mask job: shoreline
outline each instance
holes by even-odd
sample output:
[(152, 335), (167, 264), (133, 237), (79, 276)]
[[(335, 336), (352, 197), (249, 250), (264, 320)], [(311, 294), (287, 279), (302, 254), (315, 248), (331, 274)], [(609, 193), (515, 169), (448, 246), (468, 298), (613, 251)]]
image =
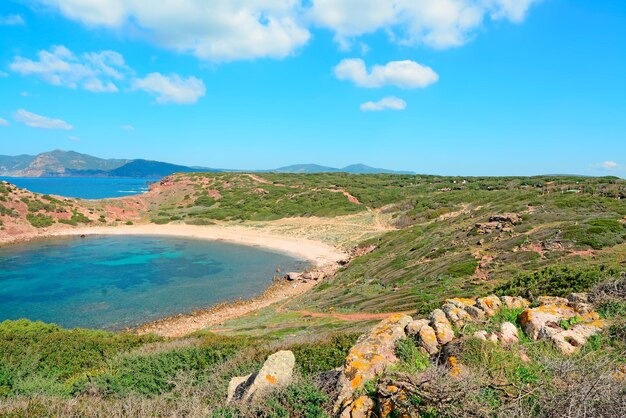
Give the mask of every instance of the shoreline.
[[(135, 235), (146, 236), (164, 236), (219, 241), (267, 249), (284, 253), (310, 262), (314, 271), (323, 272), (324, 277), (333, 276), (341, 264), (346, 262), (350, 257), (347, 253), (329, 244), (310, 239), (269, 233), (259, 229), (254, 229), (238, 226), (213, 225), (203, 226), (172, 224), (164, 225), (140, 224), (136, 225), (89, 227), (46, 231), (38, 234), (19, 236), (3, 244), (24, 243), (40, 239), (85, 236), (131, 236)], [(288, 281), (283, 279), (272, 284), (259, 295), (245, 300), (226, 301), (186, 314), (175, 314), (142, 324), (126, 330), (140, 334), (154, 333), (164, 337), (180, 337), (240, 317), (269, 306), (301, 295), (324, 280), (302, 280)]]
[(267, 232), (262, 229), (252, 229), (248, 227), (225, 225), (211, 225), (203, 226), (176, 224), (157, 225), (153, 224), (130, 225), (105, 226), (53, 229), (31, 234), (21, 234), (1, 241), (0, 245), (5, 246), (15, 244), (21, 244), (44, 239), (80, 236), (130, 236), (134, 235), (143, 236), (157, 236), (186, 238), (225, 242), (276, 251), (296, 257), (312, 263), (316, 268), (344, 260), (348, 257), (347, 253), (334, 246), (316, 240), (271, 233)]

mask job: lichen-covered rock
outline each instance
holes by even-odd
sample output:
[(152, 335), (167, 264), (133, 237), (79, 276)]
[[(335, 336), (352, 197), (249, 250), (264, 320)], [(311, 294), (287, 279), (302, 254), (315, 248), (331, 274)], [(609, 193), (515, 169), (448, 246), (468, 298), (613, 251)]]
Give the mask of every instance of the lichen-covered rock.
[(550, 338), (561, 352), (568, 355), (572, 354), (587, 343), (588, 338), (600, 332), (606, 325), (605, 321), (599, 319), (588, 323), (583, 323), (574, 325), (569, 329), (556, 332), (550, 336)]
[(228, 392), (229, 396), (228, 402), (245, 401), (251, 400), (257, 396), (261, 396), (269, 391), (289, 385), (292, 379), (293, 371), (295, 364), (295, 357), (292, 352), (283, 350), (269, 356), (258, 373), (249, 375), (244, 377), (234, 377), (229, 384)]
[(530, 306), (530, 302), (524, 298), (520, 297), (504, 296), (499, 298), (502, 302), (504, 307), (508, 309), (514, 309), (525, 308), (529, 306)]
[(567, 305), (559, 305), (550, 303), (531, 309), (526, 309), (520, 316), (523, 331), (532, 339), (551, 339), (563, 354), (570, 355), (585, 343), (589, 337), (598, 333), (607, 325), (606, 321), (600, 320), (599, 315), (594, 311), (588, 312), (587, 310), (577, 311), (574, 307)]
[(505, 345), (519, 342), (519, 335), (517, 327), (513, 323), (509, 322), (505, 322), (501, 324), (499, 336), (501, 342)]
[(486, 317), (486, 313), (481, 309), (475, 306), (469, 306), (465, 308), (465, 310), (470, 316), (474, 322), (480, 322), (485, 321)]
[(343, 410), (341, 414), (341, 418), (369, 418), (372, 414), (375, 405), (374, 401), (367, 396), (363, 395), (355, 400)]
[(447, 299), (443, 302), (446, 304), (451, 304), (459, 308), (464, 309), (469, 306), (471, 306), (475, 305), (476, 301), (474, 298), (450, 298), (452, 299)]
[(429, 355), (435, 355), (438, 351), (438, 340), (434, 329), (429, 325), (429, 321), (425, 319), (419, 319), (413, 321), (407, 325), (405, 329), (407, 336), (415, 339), (420, 346), (424, 348)]
[(489, 296), (477, 299), (476, 306), (483, 310), (489, 317), (493, 316), (500, 311), (502, 304), (501, 300), (495, 295)]
[(446, 344), (454, 339), (454, 333), (452, 329), (451, 325), (444, 312), (440, 309), (436, 309), (432, 311), (429, 318), (431, 327), (435, 330), (436, 336), (438, 341), (440, 345)]
[(458, 327), (462, 327), (466, 323), (472, 320), (471, 316), (462, 308), (460, 308), (450, 303), (446, 303), (448, 304), (443, 305), (441, 309), (446, 315), (446, 316), (451, 323)]
[(554, 296), (540, 296), (538, 299), (541, 305), (567, 305), (569, 301), (565, 298)]
[(352, 396), (357, 389), (362, 388), (365, 383), (384, 371), (387, 366), (396, 362), (395, 348), (398, 340), (405, 337), (405, 328), (413, 319), (409, 316), (396, 313), (375, 326), (366, 334), (362, 336), (350, 350), (346, 358), (339, 382), (340, 387), (338, 399), (335, 405), (335, 411), (344, 411), (352, 402)]

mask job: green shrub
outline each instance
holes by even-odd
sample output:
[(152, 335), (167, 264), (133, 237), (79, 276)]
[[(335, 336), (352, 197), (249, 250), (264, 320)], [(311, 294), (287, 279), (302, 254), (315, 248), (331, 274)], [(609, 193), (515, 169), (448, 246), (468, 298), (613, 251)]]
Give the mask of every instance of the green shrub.
[(55, 223), (55, 222), (52, 217), (46, 215), (40, 214), (34, 214), (30, 213), (27, 215), (27, 219), (31, 225), (37, 228), (41, 228), (50, 226)]
[(305, 377), (336, 368), (342, 366), (345, 361), (346, 355), (358, 338), (359, 334), (352, 333), (346, 334), (338, 334), (332, 335), (329, 339), (307, 344), (298, 344), (288, 347), (294, 354), (299, 372)]
[(63, 387), (66, 381), (79, 373), (102, 367), (117, 353), (127, 351), (147, 342), (158, 340), (153, 336), (141, 336), (125, 333), (114, 333), (81, 329), (65, 330), (56, 325), (24, 320), (6, 321), (0, 324), (0, 381), (5, 393), (11, 393), (19, 390), (23, 393), (29, 389), (44, 394), (49, 387), (54, 394), (59, 394), (59, 387)]
[(520, 275), (516, 278), (494, 289), (497, 295), (517, 295), (529, 298), (537, 297), (542, 295), (561, 296), (565, 296), (570, 293), (587, 291), (595, 285), (609, 277), (617, 275), (617, 270), (602, 266), (598, 267), (582, 268), (572, 268), (565, 266), (556, 266), (546, 268), (538, 272)]
[(626, 225), (614, 219), (595, 219), (570, 227), (565, 230), (564, 238), (572, 240), (577, 244), (591, 247), (594, 249), (600, 249), (622, 243), (626, 241)]

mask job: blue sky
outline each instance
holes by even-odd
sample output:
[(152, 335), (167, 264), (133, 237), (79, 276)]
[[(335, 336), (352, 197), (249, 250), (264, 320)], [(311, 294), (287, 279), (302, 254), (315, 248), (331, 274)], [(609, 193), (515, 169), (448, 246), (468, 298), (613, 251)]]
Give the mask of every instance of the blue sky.
[(149, 0), (4, 0), (0, 5), (0, 154), (32, 154), (61, 147), (104, 157), (144, 158), (211, 167), (260, 169), (307, 162), (338, 166), (355, 163), (427, 173), (469, 175), (529, 175), (547, 173), (569, 173), (626, 176), (626, 1), (602, 0), (216, 0), (209, 6), (202, 0), (167, 1), (157, 7)]

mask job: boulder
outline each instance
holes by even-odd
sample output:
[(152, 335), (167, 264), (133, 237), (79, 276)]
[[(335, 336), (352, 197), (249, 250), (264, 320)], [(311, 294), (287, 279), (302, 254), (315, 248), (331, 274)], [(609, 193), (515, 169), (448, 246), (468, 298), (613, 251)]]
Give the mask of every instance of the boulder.
[(278, 388), (284, 387), (290, 384), (292, 379), (295, 362), (295, 357), (292, 352), (283, 350), (275, 353), (269, 356), (262, 367), (259, 372), (242, 377), (235, 377), (230, 381), (228, 389), (228, 402), (249, 401), (255, 397), (260, 396)]
[(502, 301), (503, 306), (507, 308), (508, 309), (514, 309), (525, 308), (529, 306), (530, 306), (530, 302), (524, 298), (520, 297), (503, 296), (499, 299)]
[(289, 272), (283, 277), (287, 280), (291, 281), (295, 281), (303, 279), (303, 274), (301, 273), (293, 272)]
[(569, 301), (566, 299), (561, 297), (551, 296), (540, 296), (538, 299), (541, 305), (567, 305)]
[(574, 309), (566, 305), (543, 305), (536, 308), (529, 308), (523, 311), (520, 316), (520, 320), (523, 330), (531, 339), (536, 340), (540, 338), (547, 338), (551, 333), (550, 329), (560, 329), (559, 325), (560, 321), (572, 318), (579, 315)]
[(475, 305), (476, 301), (475, 299), (471, 298), (450, 298), (452, 299), (447, 299), (443, 302), (446, 304), (451, 304), (457, 307), (462, 309), (466, 309), (467, 307)]
[(339, 380), (339, 395), (335, 407), (335, 412), (344, 411), (352, 405), (352, 396), (356, 390), (362, 388), (364, 384), (381, 373), (390, 365), (398, 361), (395, 352), (396, 344), (399, 339), (406, 337), (405, 328), (412, 320), (411, 316), (400, 314), (395, 314), (384, 320), (372, 328), (369, 332), (362, 336), (350, 350), (345, 361), (342, 374)]
[[(554, 342), (562, 353), (568, 355), (573, 353), (587, 342), (589, 337), (598, 333), (607, 326), (607, 322), (600, 319), (596, 311), (587, 312), (587, 305), (583, 311), (577, 311), (574, 307), (567, 305), (546, 304), (533, 309), (527, 309), (521, 314), (520, 319), (524, 331), (531, 339), (548, 339)], [(576, 317), (576, 321), (571, 320)]]
[(440, 345), (443, 345), (453, 340), (454, 338), (454, 333), (452, 329), (451, 325), (444, 312), (440, 309), (436, 309), (432, 311), (429, 318), (431, 327), (433, 328), (436, 334), (437, 339)]
[(446, 314), (446, 316), (451, 323), (458, 327), (462, 327), (466, 322), (471, 322), (472, 318), (464, 309), (450, 303), (447, 303), (442, 306), (441, 310)]
[(342, 411), (341, 418), (367, 418), (371, 416), (375, 405), (375, 402), (367, 396), (363, 395), (358, 398)]
[(500, 299), (494, 295), (489, 296), (477, 299), (476, 306), (483, 310), (489, 317), (493, 316), (501, 309), (502, 303)]
[(489, 218), (489, 222), (496, 222), (507, 223), (513, 225), (517, 225), (521, 223), (522, 223), (522, 218), (520, 215), (512, 213), (503, 213), (505, 214), (500, 214), (492, 216)]
[(509, 322), (505, 322), (501, 324), (499, 335), (502, 344), (506, 345), (519, 342), (519, 336), (517, 327), (513, 323)]
[(424, 319), (418, 319), (420, 320), (415, 320), (408, 324), (405, 329), (407, 336), (414, 338), (420, 346), (424, 348), (429, 355), (435, 355), (438, 351), (438, 342), (435, 330), (430, 326), (428, 320)]
[(482, 310), (475, 306), (469, 306), (465, 308), (465, 311), (469, 314), (473, 321), (480, 322), (485, 321), (486, 317), (486, 313)]
[(606, 326), (606, 322), (598, 319), (589, 323), (583, 323), (574, 325), (568, 329), (553, 333), (550, 338), (563, 354), (570, 355), (586, 344), (588, 338), (600, 332)]

